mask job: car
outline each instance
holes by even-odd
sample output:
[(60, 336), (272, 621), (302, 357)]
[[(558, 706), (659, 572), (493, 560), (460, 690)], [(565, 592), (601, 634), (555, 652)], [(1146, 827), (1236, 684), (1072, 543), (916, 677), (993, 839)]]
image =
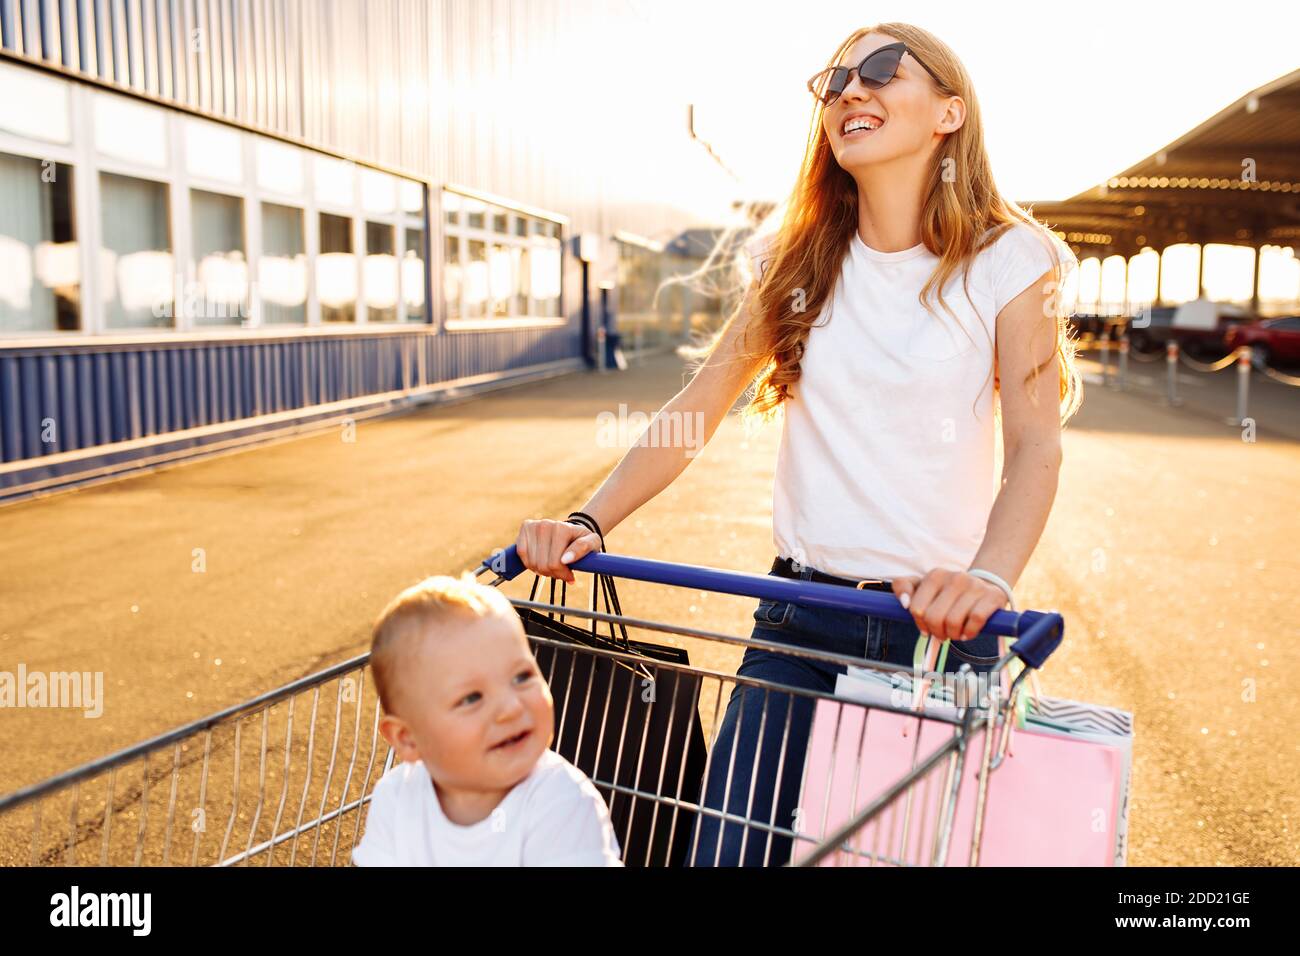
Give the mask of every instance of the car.
[(1232, 350), (1225, 341), (1230, 327), (1254, 321), (1248, 310), (1229, 302), (1215, 302), (1202, 298), (1175, 305), (1145, 309), (1128, 321), (1128, 335), (1131, 348), (1141, 352), (1153, 352), (1163, 350), (1169, 341), (1174, 341), (1191, 356), (1208, 357), (1220, 357)]
[(1231, 350), (1246, 344), (1252, 348), (1252, 363), (1260, 369), (1273, 365), (1291, 365), (1300, 364), (1300, 315), (1292, 315), (1271, 318), (1245, 325), (1232, 324), (1225, 338), (1225, 343)]

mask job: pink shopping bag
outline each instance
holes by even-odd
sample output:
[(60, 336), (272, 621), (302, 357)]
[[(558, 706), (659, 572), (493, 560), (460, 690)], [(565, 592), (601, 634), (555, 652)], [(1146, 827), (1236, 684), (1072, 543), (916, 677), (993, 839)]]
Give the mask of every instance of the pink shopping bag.
[[(979, 866), (1113, 866), (1124, 757), (1118, 747), (1017, 730), (1004, 762), (989, 774)], [(818, 702), (812, 725), (796, 831), (819, 844), (923, 762), (957, 732), (954, 724), (825, 699)], [(859, 852), (840, 850), (824, 859), (820, 865), (930, 865), (949, 763), (946, 757), (905, 792), (847, 842)], [(981, 729), (969, 740), (960, 783), (946, 865), (969, 865), (985, 733)], [(801, 838), (794, 859), (805, 856), (813, 844)]]

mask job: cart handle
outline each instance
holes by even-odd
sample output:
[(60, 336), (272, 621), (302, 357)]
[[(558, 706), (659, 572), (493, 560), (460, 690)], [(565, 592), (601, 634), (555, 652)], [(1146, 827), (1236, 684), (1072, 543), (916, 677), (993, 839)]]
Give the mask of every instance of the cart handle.
[[(768, 575), (724, 570), (593, 551), (568, 565), (571, 569), (614, 577), (800, 604), (824, 609), (852, 611), (899, 621), (913, 621), (912, 615), (892, 593)], [(1040, 668), (1062, 641), (1065, 622), (1058, 612), (997, 610), (989, 617), (981, 633), (1019, 638), (1010, 650), (1030, 667)], [(479, 567), (489, 569), (505, 580), (512, 580), (526, 569), (513, 544), (504, 549), (496, 549)]]

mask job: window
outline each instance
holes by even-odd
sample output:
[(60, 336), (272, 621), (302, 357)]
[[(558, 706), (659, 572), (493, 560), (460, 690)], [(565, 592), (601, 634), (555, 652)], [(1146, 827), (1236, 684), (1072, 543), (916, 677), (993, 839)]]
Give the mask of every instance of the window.
[(461, 252), (462, 238), (448, 234), (445, 239), (443, 275), (444, 279), (444, 288), (443, 292), (446, 305), (446, 315), (448, 319), (460, 319), (463, 314), (461, 305), (463, 280), (463, 262)]
[(354, 165), (331, 157), (318, 155), (315, 159), (314, 166), (315, 198), (321, 204), (344, 207), (352, 207), (356, 201)]
[(401, 266), (401, 280), (406, 312), (406, 322), (425, 322), (424, 306), (425, 296), (424, 230), (407, 228), (405, 232), (405, 248)]
[(263, 325), (306, 324), (307, 266), (304, 244), (303, 213), (299, 209), (271, 203), (262, 203), (262, 255), (259, 265), (259, 279), (262, 307)]
[(466, 228), (483, 230), (485, 224), (486, 204), (474, 199), (465, 199), (462, 203), (465, 213)]
[(195, 288), (186, 290), (185, 301), (193, 326), (248, 324), (248, 270), (244, 237), (243, 202), (240, 198), (197, 190), (191, 190), (192, 247)]
[(322, 322), (356, 322), (357, 277), (357, 266), (352, 237), (352, 219), (327, 213), (320, 213), (320, 254), (317, 260), (317, 286)]
[(512, 314), (516, 300), (515, 292), (516, 288), (515, 263), (514, 251), (505, 245), (494, 243), (490, 246), (489, 263), (490, 288), (492, 304), (492, 315), (504, 317)]
[(167, 186), (163, 183), (106, 173), (100, 174), (102, 239), (98, 278), (104, 304), (106, 325), (109, 329), (167, 327), (172, 326), (174, 296), (172, 247), (170, 236)]
[(561, 253), (558, 223), (534, 219), (531, 240), (530, 267), (530, 296), (533, 314), (548, 317), (560, 316), (560, 287)]
[(161, 170), (167, 166), (169, 159), (166, 111), (134, 100), (125, 96), (95, 93), (93, 104), (93, 118), (96, 146), (100, 154)]
[(368, 322), (395, 322), (397, 318), (398, 284), (399, 276), (395, 242), (395, 228), (391, 225), (367, 221), (366, 226), (366, 250), (364, 283)]
[(513, 251), (515, 262), (515, 286), (514, 307), (516, 315), (529, 315), (530, 281), (529, 283), (531, 267), (528, 246), (516, 247)]
[(486, 254), (487, 245), (483, 240), (469, 239), (468, 244), (468, 255), (465, 270), (465, 287), (463, 291), (463, 299), (466, 317), (480, 318), (485, 316), (489, 288), (487, 259)]
[[(0, 62), (0, 342), (8, 336), (63, 333), (152, 335), (266, 327), (278, 337), (306, 327), (430, 322), (429, 285), (432, 228), (427, 183), (133, 97)], [(501, 305), (514, 287), (512, 262), (500, 262), (503, 249), (487, 249), (494, 239), (518, 245), (524, 238), (504, 233), (515, 226), (513, 210), (476, 199), (471, 210), (449, 195), (445, 204), (456, 262), (446, 273), (451, 315), (469, 309), (481, 319), (514, 313), (513, 304)], [(495, 287), (489, 277), (489, 255), (496, 256)], [(473, 284), (464, 271), (473, 255)], [(468, 236), (465, 223), (473, 221), (477, 234)]]
[(558, 221), (444, 190), (443, 203), (446, 242), (444, 248), (444, 295), (448, 320), (473, 320), (559, 318), (561, 309), (562, 229)]
[(184, 125), (186, 145), (186, 169), (193, 176), (238, 185), (244, 181), (243, 156), (243, 141), (239, 132), (216, 124), (188, 119)]
[(75, 239), (72, 200), (72, 167), (63, 164), (0, 154), (0, 234), (0, 332), (29, 331), (76, 331), (80, 326), (79, 310), (81, 283), (80, 249)]

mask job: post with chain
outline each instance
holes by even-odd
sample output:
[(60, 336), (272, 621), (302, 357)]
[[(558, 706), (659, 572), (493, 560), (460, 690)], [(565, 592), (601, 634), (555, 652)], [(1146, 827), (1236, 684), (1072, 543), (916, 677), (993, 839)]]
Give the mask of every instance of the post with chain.
[(1103, 386), (1110, 386), (1110, 330), (1104, 326), (1098, 341), (1101, 352), (1102, 378)]
[(1119, 356), (1118, 387), (1121, 392), (1127, 389), (1127, 378), (1129, 355), (1129, 341), (1127, 332), (1126, 330), (1121, 333), (1119, 344)]
[(1236, 357), (1237, 379), (1237, 404), (1235, 417), (1228, 419), (1228, 423), (1235, 426), (1240, 426), (1248, 416), (1248, 402), (1250, 378), (1253, 360), (1252, 348), (1248, 345), (1244, 345), (1238, 348)]
[(1167, 342), (1166, 349), (1167, 383), (1166, 402), (1171, 406), (1177, 406), (1183, 403), (1178, 396), (1177, 385), (1177, 370), (1179, 347), (1177, 341), (1172, 339)]

